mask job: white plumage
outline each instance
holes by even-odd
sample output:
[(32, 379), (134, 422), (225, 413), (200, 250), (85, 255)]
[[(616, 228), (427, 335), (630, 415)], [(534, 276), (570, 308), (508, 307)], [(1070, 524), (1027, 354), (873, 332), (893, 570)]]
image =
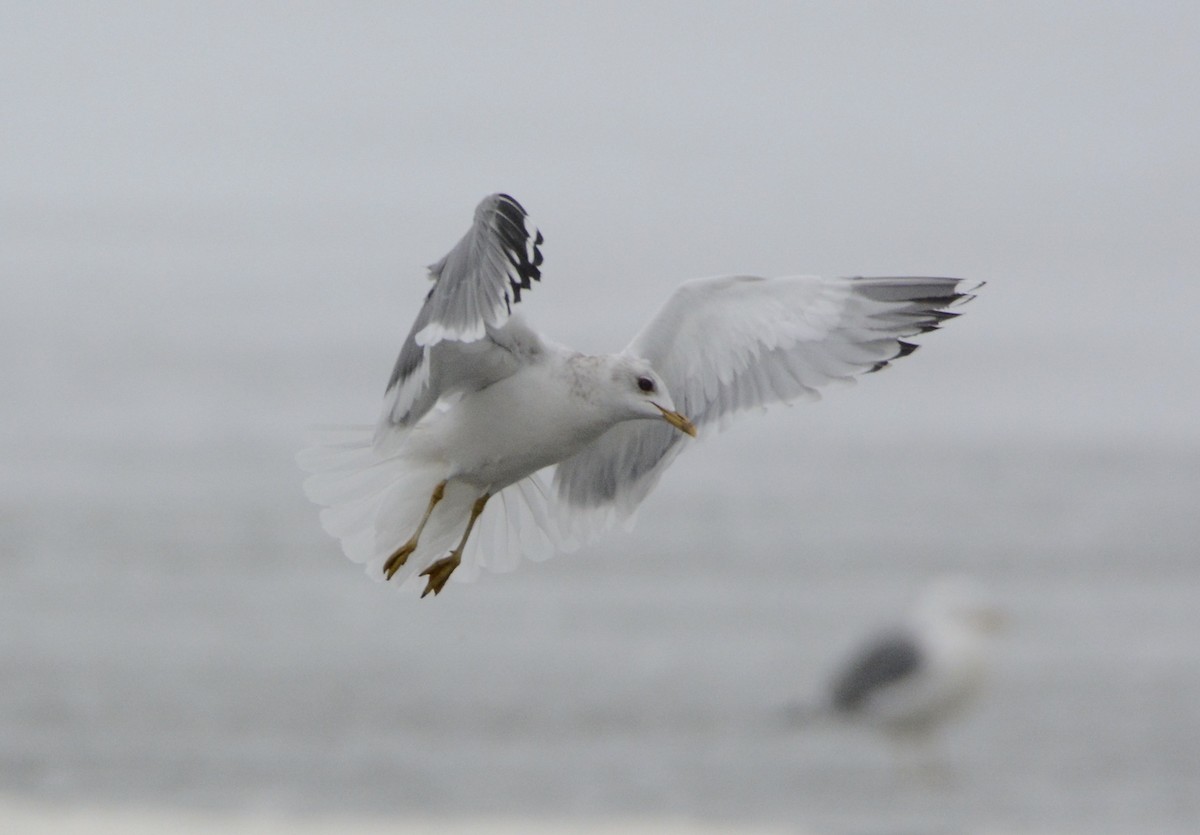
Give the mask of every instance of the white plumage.
[[(308, 495), (323, 507), (322, 524), (370, 574), (404, 582), (419, 572), (430, 578), (423, 593), (438, 592), (450, 574), (467, 580), (481, 569), (510, 570), (524, 557), (537, 560), (630, 515), (698, 429), (722, 426), (739, 411), (814, 395), (827, 382), (879, 369), (916, 348), (905, 340), (957, 315), (945, 309), (973, 297), (958, 290), (960, 279), (907, 277), (850, 279), (722, 277), (685, 282), (621, 354), (586, 356), (543, 339), (511, 311), (540, 275), (542, 237), (518, 202), (506, 195), (491, 195), (478, 206), (471, 230), (429, 273), (435, 282), (402, 347), (374, 436), (335, 438), (301, 455)], [(538, 474), (557, 464), (551, 490)], [(452, 560), (436, 559), (453, 547)]]

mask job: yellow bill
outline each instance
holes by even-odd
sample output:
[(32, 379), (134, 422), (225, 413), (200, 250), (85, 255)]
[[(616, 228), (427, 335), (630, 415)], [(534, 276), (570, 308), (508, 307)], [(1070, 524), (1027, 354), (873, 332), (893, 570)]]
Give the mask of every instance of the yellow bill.
[(697, 431), (695, 426), (688, 418), (677, 412), (668, 410), (657, 404), (653, 404), (662, 412), (664, 418), (670, 425), (694, 438), (697, 437)]

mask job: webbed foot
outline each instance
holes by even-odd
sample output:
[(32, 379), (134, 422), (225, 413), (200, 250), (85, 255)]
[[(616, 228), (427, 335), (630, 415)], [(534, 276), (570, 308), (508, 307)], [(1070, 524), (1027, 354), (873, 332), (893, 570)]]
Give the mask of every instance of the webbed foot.
[(416, 550), (417, 544), (417, 540), (413, 539), (403, 545), (388, 558), (383, 567), (383, 570), (386, 580), (390, 580), (394, 575), (406, 562), (409, 556)]
[(431, 593), (438, 595), (461, 561), (461, 555), (456, 551), (447, 556), (432, 563), (425, 571), (421, 572), (420, 576), (425, 576), (429, 578), (426, 589), (421, 594), (422, 598)]

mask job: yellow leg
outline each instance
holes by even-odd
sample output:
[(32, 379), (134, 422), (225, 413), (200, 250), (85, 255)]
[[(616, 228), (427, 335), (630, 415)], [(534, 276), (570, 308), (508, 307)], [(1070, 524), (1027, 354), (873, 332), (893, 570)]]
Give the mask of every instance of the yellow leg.
[(451, 575), (461, 562), (462, 553), (471, 532), (476, 521), (481, 514), (491, 494), (485, 493), (475, 501), (464, 533), (458, 545), (448, 556), (433, 562), (420, 576), (429, 576), (427, 587), (422, 594), (422, 598), (432, 592), (438, 595)]
[(428, 506), (416, 530), (410, 539), (390, 556), (383, 566), (385, 577), (389, 581), (394, 575), (405, 563), (407, 559), (416, 549), (419, 538), (431, 515), (436, 505), (442, 500), (447, 482), (442, 480), (434, 489)]

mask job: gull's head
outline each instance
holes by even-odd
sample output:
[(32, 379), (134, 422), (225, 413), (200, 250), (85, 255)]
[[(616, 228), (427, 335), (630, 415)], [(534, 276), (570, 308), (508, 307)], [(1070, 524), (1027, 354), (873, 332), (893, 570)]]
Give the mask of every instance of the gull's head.
[(941, 577), (925, 589), (917, 602), (914, 614), (918, 620), (927, 624), (939, 624), (944, 628), (950, 628), (981, 637), (1001, 630), (1006, 625), (1007, 617), (997, 601), (980, 586), (969, 578), (958, 576)]
[(678, 430), (693, 437), (698, 433), (691, 421), (677, 410), (664, 382), (647, 361), (627, 356), (613, 357), (610, 379), (612, 390), (610, 394), (612, 402), (621, 412), (621, 420), (640, 419), (653, 419), (664, 420)]

